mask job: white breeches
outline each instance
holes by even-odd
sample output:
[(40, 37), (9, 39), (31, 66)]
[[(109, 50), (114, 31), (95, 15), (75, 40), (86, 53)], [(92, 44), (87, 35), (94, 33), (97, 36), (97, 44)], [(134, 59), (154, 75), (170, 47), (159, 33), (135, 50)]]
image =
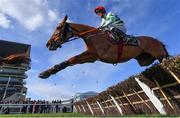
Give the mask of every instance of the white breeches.
[(113, 23), (110, 27), (110, 30), (115, 27), (116, 28), (120, 29), (122, 32), (126, 33), (127, 31), (126, 27), (123, 25), (114, 25)]

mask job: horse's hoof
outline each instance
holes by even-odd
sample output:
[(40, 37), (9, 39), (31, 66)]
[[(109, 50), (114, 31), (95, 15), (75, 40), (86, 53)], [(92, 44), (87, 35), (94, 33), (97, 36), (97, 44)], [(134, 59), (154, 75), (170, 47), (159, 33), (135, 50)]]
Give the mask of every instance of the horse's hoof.
[(43, 79), (47, 79), (49, 77), (47, 76), (46, 76), (39, 74), (39, 78)]
[(51, 75), (47, 72), (43, 72), (39, 74), (39, 77), (43, 79), (46, 79)]

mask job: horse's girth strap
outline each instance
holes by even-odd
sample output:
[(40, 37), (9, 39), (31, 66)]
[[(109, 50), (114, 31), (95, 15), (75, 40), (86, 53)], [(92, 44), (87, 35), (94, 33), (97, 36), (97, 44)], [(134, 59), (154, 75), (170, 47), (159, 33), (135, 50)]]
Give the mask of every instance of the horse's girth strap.
[(122, 39), (118, 45), (118, 50), (117, 61), (119, 61), (122, 55), (124, 45), (124, 41)]

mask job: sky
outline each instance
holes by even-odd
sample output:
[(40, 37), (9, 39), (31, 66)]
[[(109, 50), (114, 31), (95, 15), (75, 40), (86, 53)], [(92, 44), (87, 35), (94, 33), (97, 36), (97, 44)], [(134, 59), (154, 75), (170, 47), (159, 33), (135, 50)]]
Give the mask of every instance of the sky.
[(85, 49), (85, 43), (81, 40), (76, 40), (68, 43), (56, 51), (52, 52), (47, 49), (45, 45), (47, 41), (50, 37), (58, 24), (67, 13), (69, 20), (67, 21), (77, 23), (84, 24), (95, 27), (100, 25), (101, 20), (94, 12), (94, 8), (99, 5), (104, 6), (108, 11), (118, 15), (125, 23), (128, 30), (127, 33), (135, 36), (144, 35), (155, 37), (166, 44), (168, 52), (172, 55), (176, 55), (180, 54), (180, 0), (0, 0), (0, 39), (10, 41), (12, 41), (29, 44), (31, 45), (31, 68), (27, 73), (28, 77), (26, 80), (26, 87), (28, 88), (27, 97), (31, 97), (33, 99), (44, 99), (48, 100), (61, 99), (71, 99), (76, 92), (82, 92), (93, 91), (100, 92), (105, 90), (109, 87), (118, 83), (126, 79), (131, 75), (139, 73), (149, 67), (140, 67), (137, 62), (133, 59), (125, 63), (120, 63), (115, 66), (97, 61), (94, 63), (81, 64), (73, 66), (61, 71), (58, 73), (45, 80), (38, 78), (39, 73), (75, 55), (82, 53)]

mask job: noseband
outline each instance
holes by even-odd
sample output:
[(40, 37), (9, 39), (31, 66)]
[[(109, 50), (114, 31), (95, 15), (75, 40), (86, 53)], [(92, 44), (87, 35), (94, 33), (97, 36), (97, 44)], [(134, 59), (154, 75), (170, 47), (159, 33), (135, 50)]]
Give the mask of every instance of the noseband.
[[(69, 42), (78, 38), (79, 37), (75, 37), (74, 36), (75, 36), (73, 31), (75, 31), (79, 33), (79, 31), (70, 26), (68, 23), (65, 23), (64, 26), (61, 31), (59, 35), (60, 35), (61, 41), (62, 39), (61, 43)], [(67, 41), (65, 37), (68, 31), (69, 33), (70, 31), (71, 35), (70, 37), (73, 37), (75, 38), (71, 38), (67, 39)]]

